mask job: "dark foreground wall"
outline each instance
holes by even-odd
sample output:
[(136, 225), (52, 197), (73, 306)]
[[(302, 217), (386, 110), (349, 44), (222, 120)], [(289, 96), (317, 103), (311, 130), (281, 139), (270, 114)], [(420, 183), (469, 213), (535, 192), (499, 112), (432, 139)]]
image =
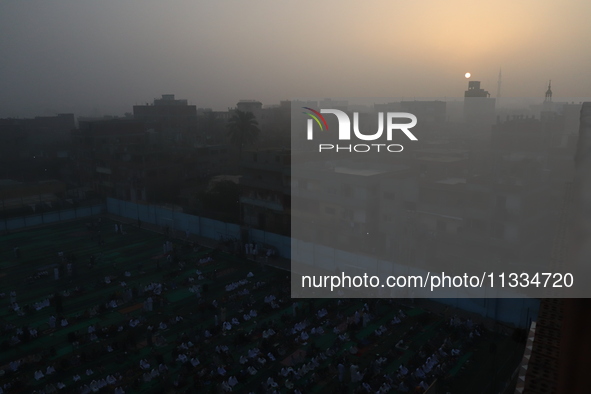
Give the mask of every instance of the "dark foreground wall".
[[(586, 102), (582, 106), (579, 139), (575, 158), (576, 172), (574, 185), (573, 210), (569, 249), (566, 265), (575, 269), (577, 273), (576, 279), (586, 281), (591, 285), (591, 102)], [(563, 312), (562, 335), (559, 353), (559, 376), (558, 393), (591, 393), (591, 380), (589, 376), (589, 357), (591, 353), (591, 299), (564, 299), (563, 304)]]

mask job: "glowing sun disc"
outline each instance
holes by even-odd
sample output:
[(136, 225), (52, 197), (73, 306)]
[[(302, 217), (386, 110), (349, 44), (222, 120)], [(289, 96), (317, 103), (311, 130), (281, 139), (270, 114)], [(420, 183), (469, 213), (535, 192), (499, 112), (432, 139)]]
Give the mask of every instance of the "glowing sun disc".
[(465, 78), (470, 78), (471, 76), (472, 75), (468, 72), (466, 73), (465, 74)]

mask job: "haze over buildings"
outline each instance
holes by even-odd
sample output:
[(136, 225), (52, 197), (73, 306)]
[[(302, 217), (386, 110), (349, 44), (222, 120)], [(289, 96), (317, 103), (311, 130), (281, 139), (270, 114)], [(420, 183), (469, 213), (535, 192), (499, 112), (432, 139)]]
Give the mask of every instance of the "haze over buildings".
[[(575, 354), (588, 354), (589, 300), (563, 308), (547, 297), (591, 297), (586, 281), (591, 229), (587, 226), (590, 162), (591, 108), (588, 103), (591, 91), (590, 2), (582, 0), (538, 0), (482, 2), (463, 0), (385, 1), (362, 2), (327, 0), (233, 2), (120, 0), (0, 2), (0, 232), (0, 322), (0, 346), (4, 360), (0, 392), (56, 391), (52, 385), (67, 375), (68, 390), (123, 374), (126, 391), (182, 387), (184, 376), (216, 377), (195, 382), (192, 391), (225, 390), (218, 355), (224, 358), (218, 345), (232, 344), (233, 355), (251, 357), (249, 368), (237, 357), (228, 360), (228, 377), (240, 370), (240, 384), (233, 392), (265, 391), (275, 384), (258, 382), (271, 375), (289, 387), (281, 364), (303, 350), (306, 361), (294, 386), (307, 393), (314, 384), (329, 393), (345, 387), (336, 366), (343, 354), (376, 373), (360, 383), (350, 369), (353, 388), (376, 392), (387, 372), (393, 376), (401, 361), (434, 370), (421, 354), (426, 344), (446, 345), (448, 335), (458, 338), (460, 357), (438, 370), (440, 385), (428, 391), (498, 393), (501, 387), (528, 383), (527, 393), (550, 392), (559, 354), (570, 384), (577, 368), (583, 390), (560, 385), (565, 392), (588, 392), (588, 370)], [(433, 293), (409, 287), (377, 288), (376, 293), (343, 293), (304, 287), (299, 279), (309, 275), (374, 273), (378, 276), (410, 274), (416, 269), (436, 273), (549, 272), (574, 271), (568, 292), (550, 293), (538, 286), (517, 302), (492, 285), (480, 292)], [(418, 118), (413, 142), (399, 132), (405, 150), (371, 156), (334, 137), (341, 120), (333, 115), (317, 130), (300, 107), (341, 110), (358, 119), (363, 131), (375, 130), (383, 112), (410, 112)], [(143, 347), (158, 342), (148, 361), (173, 360), (190, 346), (176, 345), (189, 334), (202, 361), (179, 359), (158, 383), (146, 372)], [(472, 319), (461, 324), (455, 312), (469, 312), (487, 331), (473, 347)], [(398, 303), (342, 301), (350, 296), (411, 299), (398, 314)], [(241, 312), (243, 295), (253, 301), (265, 328)], [(327, 351), (317, 381), (307, 367), (316, 363), (316, 345)], [(349, 326), (352, 307), (377, 318)], [(271, 350), (265, 325), (282, 316)], [(299, 322), (304, 312), (310, 320), (311, 342)], [(262, 264), (292, 269), (291, 285), (283, 274)], [(62, 293), (67, 307), (61, 325), (48, 316), (62, 312)], [(525, 343), (524, 329), (531, 329), (520, 372), (516, 370)], [(93, 328), (99, 317), (119, 333)], [(150, 324), (157, 325), (168, 345), (153, 337)], [(239, 318), (241, 327), (228, 332), (229, 318)], [(249, 354), (253, 347), (264, 349), (257, 362)], [(165, 289), (143, 287), (148, 281), (162, 282)], [(434, 306), (421, 298), (435, 298), (443, 304), (426, 313)], [(314, 305), (314, 297), (339, 297)], [(291, 298), (310, 298), (296, 307)], [(249, 369), (267, 363), (263, 373)], [(266, 297), (277, 293), (277, 306)], [(342, 335), (332, 335), (346, 322)]]
[(503, 71), (503, 97), (537, 97), (550, 78), (564, 97), (585, 97), (591, 89), (591, 57), (585, 37), (591, 37), (591, 27), (585, 19), (591, 14), (591, 3), (579, 1), (524, 1), (517, 3), (506, 0), (485, 4), (465, 0), (408, 2), (375, 1), (370, 4), (349, 1), (297, 2), (258, 1), (249, 3), (177, 1), (172, 4), (159, 1), (91, 2), (33, 0), (26, 2), (1, 2), (0, 7), (0, 50), (3, 55), (0, 72), (0, 117), (28, 117), (66, 113), (94, 116), (121, 115), (163, 93), (173, 92), (195, 106), (224, 110), (240, 99), (254, 97), (265, 104), (298, 97), (439, 97), (460, 94), (465, 88), (464, 73), (468, 71), (494, 93), (500, 66)]

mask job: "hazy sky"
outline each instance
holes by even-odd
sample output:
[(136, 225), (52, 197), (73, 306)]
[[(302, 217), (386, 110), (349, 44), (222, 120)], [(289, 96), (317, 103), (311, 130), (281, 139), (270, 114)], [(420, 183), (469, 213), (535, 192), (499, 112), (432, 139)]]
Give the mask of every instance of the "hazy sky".
[(0, 5), (0, 117), (50, 115), (60, 112), (73, 112), (77, 115), (102, 114), (121, 115), (132, 110), (132, 105), (150, 102), (164, 93), (172, 93), (198, 106), (222, 110), (234, 105), (240, 99), (257, 99), (268, 105), (293, 97), (330, 97), (461, 96), (466, 88), (465, 72), (469, 71), (495, 97), (499, 66), (503, 71), (502, 96), (543, 96), (550, 78), (555, 96), (591, 97), (591, 0), (386, 0), (382, 1), (316, 0), (219, 0), (213, 1), (181, 0), (1, 0)]

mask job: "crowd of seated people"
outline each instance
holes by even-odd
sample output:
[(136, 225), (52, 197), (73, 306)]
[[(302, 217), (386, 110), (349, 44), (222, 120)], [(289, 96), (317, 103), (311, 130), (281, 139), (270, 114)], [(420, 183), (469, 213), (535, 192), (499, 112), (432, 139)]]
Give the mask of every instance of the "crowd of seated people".
[[(1, 353), (15, 355), (0, 366), (4, 374), (0, 393), (17, 392), (49, 393), (67, 391), (84, 393), (99, 392), (123, 393), (144, 391), (163, 392), (170, 390), (177, 392), (283, 392), (306, 393), (318, 385), (336, 385), (358, 392), (412, 392), (426, 389), (433, 380), (446, 374), (471, 341), (477, 341), (485, 332), (471, 321), (454, 318), (425, 344), (413, 350), (417, 353), (404, 365), (399, 365), (398, 358), (413, 346), (413, 340), (424, 328), (418, 323), (412, 323), (395, 300), (308, 300), (295, 302), (290, 298), (289, 278), (278, 270), (271, 280), (261, 279), (255, 269), (223, 278), (216, 275), (218, 262), (209, 259), (207, 266), (200, 257), (183, 265), (174, 265), (181, 260), (177, 254), (170, 265), (185, 275), (177, 285), (165, 279), (166, 270), (160, 271), (161, 279), (151, 277), (148, 283), (142, 278), (143, 266), (135, 273), (131, 267), (119, 267), (96, 287), (112, 291), (96, 305), (83, 307), (83, 312), (69, 315), (53, 313), (41, 324), (30, 323), (41, 310), (34, 307), (0, 327), (1, 337), (11, 339), (2, 343)], [(47, 350), (18, 353), (19, 346), (50, 338), (51, 345)], [(185, 289), (191, 302), (175, 304), (167, 298), (176, 289)], [(143, 306), (130, 315), (122, 314), (116, 320), (108, 313), (137, 303)], [(75, 304), (77, 299), (89, 293), (76, 286), (66, 292), (69, 303)], [(46, 307), (46, 300), (53, 304), (55, 295), (49, 294), (31, 304)], [(101, 324), (101, 318), (108, 315), (108, 324)], [(57, 349), (68, 349), (60, 356)], [(360, 356), (361, 348), (370, 350)], [(81, 328), (71, 331), (73, 324)]]

